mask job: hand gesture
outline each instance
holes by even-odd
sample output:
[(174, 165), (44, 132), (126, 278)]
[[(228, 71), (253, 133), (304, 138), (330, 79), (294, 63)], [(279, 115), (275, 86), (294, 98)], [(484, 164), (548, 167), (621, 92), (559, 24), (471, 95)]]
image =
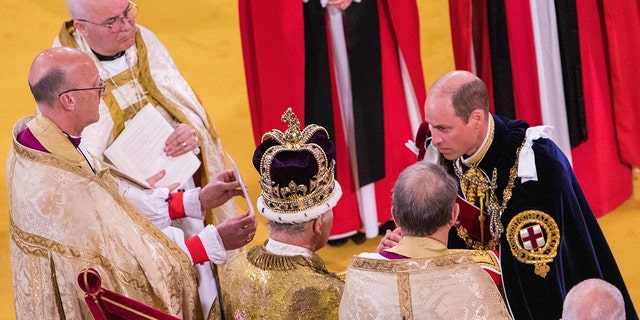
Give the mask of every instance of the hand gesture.
[(387, 230), (385, 235), (381, 240), (375, 251), (375, 252), (379, 253), (384, 250), (391, 248), (395, 246), (399, 243), (402, 238), (402, 235), (401, 228), (397, 228), (393, 231)]
[(251, 241), (255, 235), (257, 225), (257, 221), (255, 215), (248, 212), (246, 214), (228, 219), (216, 226), (216, 227), (226, 250), (231, 250), (239, 248), (245, 245)]
[(221, 173), (212, 181), (200, 189), (199, 199), (203, 210), (214, 208), (223, 204), (234, 196), (243, 195), (242, 191), (240, 188), (240, 183), (236, 177), (233, 170), (226, 170)]

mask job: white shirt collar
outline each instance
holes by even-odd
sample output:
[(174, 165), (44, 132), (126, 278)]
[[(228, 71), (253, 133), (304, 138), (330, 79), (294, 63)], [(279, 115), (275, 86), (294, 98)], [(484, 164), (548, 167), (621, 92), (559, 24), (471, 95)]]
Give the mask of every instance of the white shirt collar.
[(292, 256), (301, 255), (309, 258), (313, 256), (313, 252), (310, 250), (303, 247), (298, 246), (284, 243), (269, 238), (269, 239), (266, 245), (266, 250), (274, 254), (286, 256)]

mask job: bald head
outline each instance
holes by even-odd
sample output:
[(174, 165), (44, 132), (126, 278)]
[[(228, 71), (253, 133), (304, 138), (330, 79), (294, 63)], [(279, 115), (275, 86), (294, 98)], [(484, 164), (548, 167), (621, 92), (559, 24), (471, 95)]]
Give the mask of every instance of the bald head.
[(456, 92), (462, 85), (480, 79), (472, 73), (462, 70), (456, 70), (445, 74), (434, 83), (428, 93), (452, 94)]
[(82, 19), (93, 19), (92, 13), (100, 10), (104, 7), (106, 2), (107, 3), (111, 1), (81, 0), (67, 0), (66, 2), (68, 10), (73, 20)]
[(45, 50), (36, 56), (31, 66), (28, 77), (29, 85), (40, 112), (59, 126), (63, 131), (73, 135), (79, 135), (86, 126), (98, 120), (99, 116), (98, 108), (101, 96), (104, 92), (104, 86), (98, 74), (97, 68), (89, 56), (79, 50), (71, 48), (59, 47)]
[(562, 320), (598, 320), (602, 319), (615, 320), (621, 320), (625, 319), (625, 309), (623, 297), (619, 289), (613, 285), (601, 279), (594, 278), (582, 281), (573, 287), (564, 299)]
[(472, 73), (462, 70), (456, 70), (446, 74), (435, 82), (431, 87), (425, 108), (430, 107), (430, 99), (432, 100), (445, 98), (450, 99), (455, 111), (456, 115), (466, 122), (473, 110), (478, 109), (487, 112), (489, 111), (489, 101), (488, 92), (486, 86), (482, 80)]
[(436, 164), (421, 161), (410, 166), (401, 172), (392, 190), (392, 209), (393, 217), (398, 226), (402, 228), (404, 234), (421, 237), (430, 236), (442, 228), (446, 228), (445, 232), (449, 232), (447, 225), (452, 219), (452, 214), (458, 189), (457, 182), (443, 168)]
[(48, 49), (38, 54), (32, 63), (28, 77), (29, 86), (34, 97), (39, 106), (52, 107), (58, 102), (58, 94), (67, 88), (75, 85), (73, 75), (81, 71), (94, 70), (97, 74), (97, 70), (92, 60), (85, 54), (75, 49), (69, 48), (61, 47)]

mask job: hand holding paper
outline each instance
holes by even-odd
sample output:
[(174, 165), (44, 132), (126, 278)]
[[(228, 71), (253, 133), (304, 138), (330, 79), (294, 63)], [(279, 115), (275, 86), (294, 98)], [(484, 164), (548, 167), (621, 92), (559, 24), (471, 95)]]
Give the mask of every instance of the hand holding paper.
[(243, 195), (243, 191), (240, 189), (241, 185), (241, 181), (237, 177), (236, 173), (232, 170), (226, 170), (218, 175), (215, 179), (200, 189), (199, 199), (203, 210), (214, 208), (222, 205), (234, 196)]
[(200, 166), (200, 160), (191, 152), (175, 157), (167, 156), (164, 151), (165, 143), (169, 136), (173, 133), (174, 129), (152, 105), (148, 104), (127, 123), (124, 129), (112, 144), (105, 150), (104, 154), (114, 166), (140, 184), (148, 187), (146, 180), (162, 170), (166, 171), (165, 177), (156, 182), (156, 187), (167, 187), (175, 183), (184, 184), (195, 172)]

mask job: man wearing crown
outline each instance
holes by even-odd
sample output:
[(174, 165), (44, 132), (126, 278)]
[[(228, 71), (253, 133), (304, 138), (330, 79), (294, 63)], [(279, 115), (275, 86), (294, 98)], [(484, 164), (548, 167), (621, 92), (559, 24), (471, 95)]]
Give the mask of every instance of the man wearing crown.
[(332, 208), (336, 205), (342, 193), (339, 183), (334, 180), (335, 168), (335, 149), (324, 128), (312, 124), (300, 131), (300, 124), (290, 108), (281, 118), (289, 123), (289, 128), (284, 132), (274, 129), (264, 135), (254, 154), (253, 162), (260, 175), (261, 194), (257, 201), (258, 212), (268, 219), (269, 239), (262, 245), (255, 247), (226, 264), (224, 271), (226, 276), (221, 278), (223, 308), (227, 319), (338, 319), (338, 308), (344, 284), (342, 280), (327, 270), (322, 260), (315, 252), (327, 243), (333, 220)]

